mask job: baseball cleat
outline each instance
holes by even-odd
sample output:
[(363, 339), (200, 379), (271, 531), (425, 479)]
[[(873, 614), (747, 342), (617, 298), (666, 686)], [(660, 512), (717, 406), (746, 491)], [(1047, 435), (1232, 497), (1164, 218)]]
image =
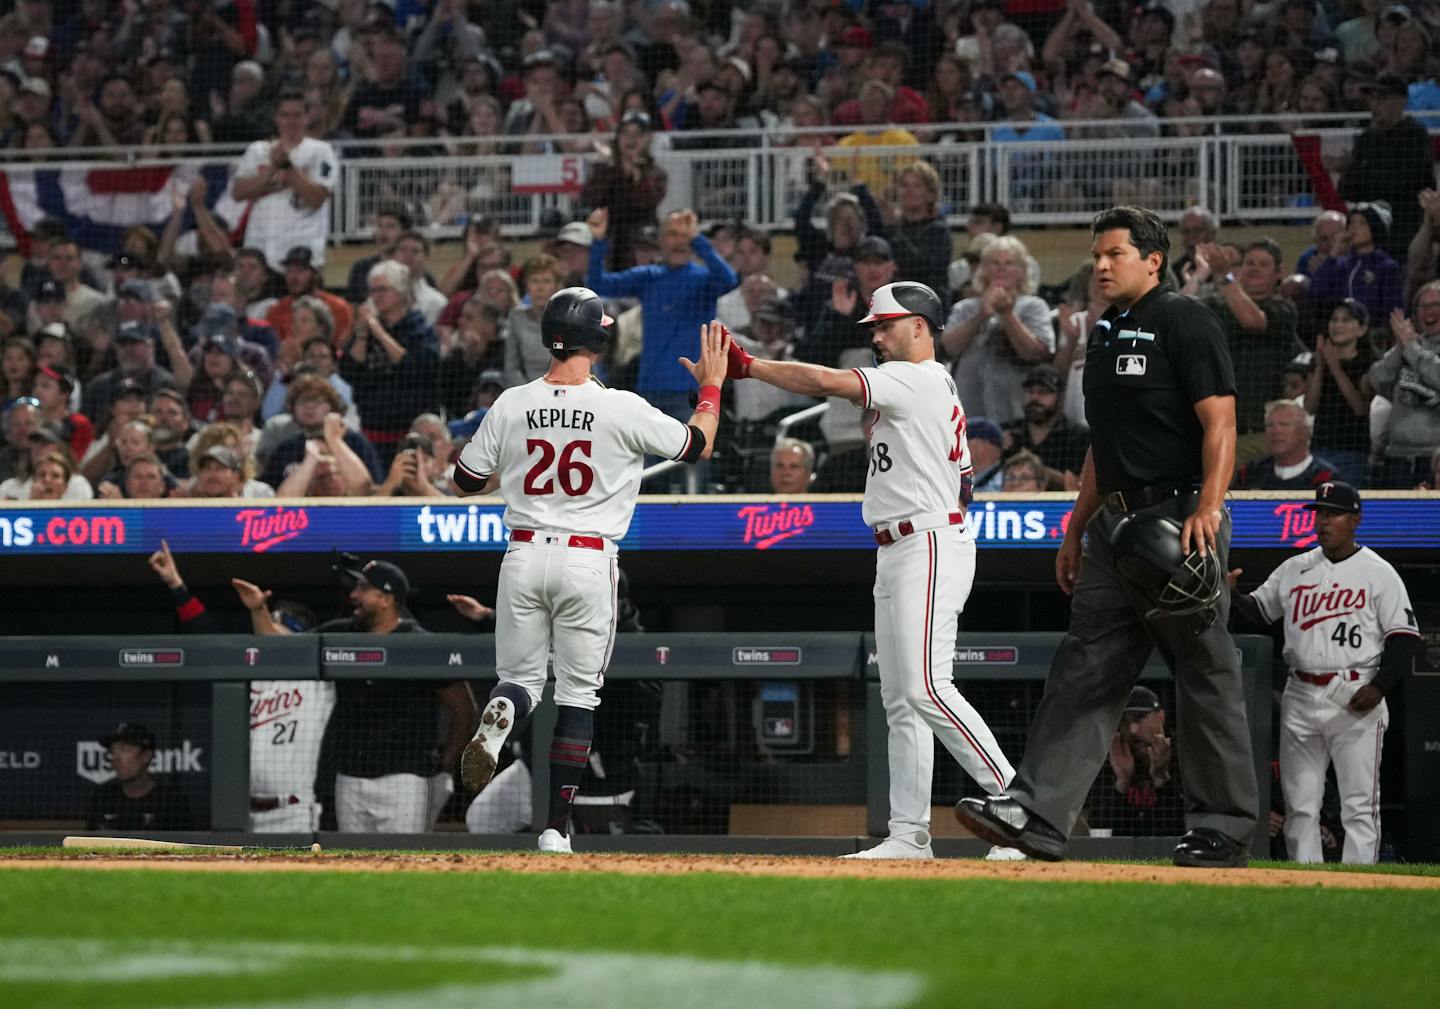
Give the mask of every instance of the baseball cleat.
[(462, 781), (467, 788), (477, 792), (483, 789), (490, 781), (496, 769), (500, 751), (514, 723), (514, 706), (508, 698), (496, 697), (489, 700), (482, 714), (479, 729), (474, 737), (466, 746), (461, 756), (460, 767)]
[(995, 845), (989, 849), (983, 860), (994, 862), (1019, 861), (1029, 860), (1028, 856), (1017, 848)]
[(1048, 861), (1064, 860), (1067, 843), (1066, 837), (1011, 798), (1002, 794), (982, 799), (964, 798), (955, 806), (955, 814), (960, 823), (978, 837), (1000, 847), (1014, 848), (1030, 857)]
[(1197, 827), (1190, 830), (1182, 837), (1173, 854), (1173, 861), (1176, 866), (1209, 868), (1216, 867), (1244, 867), (1248, 865), (1248, 852), (1241, 842), (1213, 828)]
[(537, 848), (542, 853), (555, 853), (572, 854), (571, 839), (554, 828), (548, 828), (539, 835)]
[(889, 837), (872, 848), (841, 856), (845, 859), (876, 860), (885, 859), (908, 860), (925, 860), (934, 858), (928, 832), (920, 831), (911, 835)]

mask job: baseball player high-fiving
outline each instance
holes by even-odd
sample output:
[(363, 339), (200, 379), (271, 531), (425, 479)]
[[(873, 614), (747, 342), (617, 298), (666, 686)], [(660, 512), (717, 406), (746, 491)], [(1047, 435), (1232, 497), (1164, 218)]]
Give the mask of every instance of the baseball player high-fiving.
[(975, 542), (966, 522), (972, 476), (963, 409), (949, 372), (935, 360), (934, 346), (944, 318), (941, 302), (929, 286), (901, 281), (877, 288), (861, 325), (870, 328), (877, 367), (840, 370), (800, 363), (756, 359), (732, 343), (729, 377), (758, 379), (783, 389), (815, 397), (840, 396), (859, 405), (869, 437), (869, 466), (861, 512), (879, 547), (874, 591), (876, 644), (887, 723), (891, 814), (888, 837), (877, 846), (846, 858), (933, 858), (929, 834), (935, 735), (969, 774), (991, 794), (1002, 792), (1014, 773), (983, 719), (960, 694), (953, 681), (953, 658), (958, 618), (971, 589), (975, 568)]
[(550, 756), (551, 790), (548, 821), (537, 842), (541, 851), (570, 852), (569, 817), (587, 760), (593, 733), (593, 714), (614, 643), (617, 575), (616, 545), (630, 526), (639, 490), (643, 460), (647, 454), (694, 463), (710, 456), (717, 431), (720, 389), (726, 376), (728, 335), (718, 322), (702, 327), (700, 361), (680, 360), (701, 386), (697, 405), (688, 425), (668, 416), (634, 394), (605, 388), (590, 374), (612, 323), (596, 293), (584, 288), (565, 288), (552, 296), (542, 314), (541, 336), (553, 360), (545, 376), (501, 393), (458, 460), (453, 478), (462, 496), (499, 490), (506, 504), (504, 522), (513, 531), (500, 573), (496, 613), (497, 683), (482, 714), (480, 728), (461, 756), (462, 781), (477, 792), (490, 781), (507, 735), (541, 700), (548, 656), (553, 648), (557, 714)]
[[(1328, 482), (1319, 486), (1312, 504), (1319, 547), (1284, 561), (1254, 593), (1232, 598), (1237, 617), (1258, 624), (1283, 623), (1285, 660), (1290, 670), (1281, 701), (1280, 775), (1288, 814), (1284, 830), (1290, 856), (1298, 862), (1323, 862), (1319, 823), (1327, 766), (1334, 763), (1341, 801), (1341, 818), (1345, 831), (1343, 862), (1375, 863), (1379, 849), (1379, 764), (1388, 711), (1384, 696), (1411, 669), (1421, 644), (1417, 622), (1403, 580), (1386, 560), (1354, 541), (1361, 514), (1361, 495), (1347, 483)], [(1230, 573), (1232, 587), (1240, 571)]]

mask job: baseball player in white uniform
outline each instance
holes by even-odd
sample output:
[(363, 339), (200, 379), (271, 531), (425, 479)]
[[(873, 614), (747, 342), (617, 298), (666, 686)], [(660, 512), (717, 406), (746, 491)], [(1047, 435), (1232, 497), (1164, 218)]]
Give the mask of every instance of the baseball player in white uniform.
[[(883, 701), (887, 713), (891, 812), (888, 837), (877, 846), (846, 858), (933, 858), (929, 832), (935, 735), (973, 779), (993, 795), (1004, 790), (1014, 772), (983, 719), (958, 691), (953, 681), (953, 658), (958, 619), (974, 582), (976, 547), (966, 521), (971, 475), (963, 409), (950, 373), (935, 360), (934, 347), (944, 313), (939, 299), (926, 284), (899, 281), (876, 289), (861, 325), (870, 327), (877, 366), (840, 370), (796, 362), (760, 360), (731, 344), (729, 378), (755, 378), (787, 390), (815, 397), (839, 396), (862, 408), (870, 459), (862, 510), (864, 521), (873, 529), (878, 549), (875, 587), (875, 631)], [(990, 858), (1023, 857), (1006, 849), (995, 849)]]
[(312, 832), (319, 829), (320, 805), (315, 801), (314, 790), (323, 734), (335, 702), (335, 683), (326, 681), (267, 680), (250, 682), (250, 779), (251, 801), (250, 830), (257, 832)]
[[(1313, 504), (1318, 547), (1283, 562), (1253, 594), (1233, 596), (1238, 615), (1252, 623), (1283, 623), (1284, 659), (1290, 669), (1281, 702), (1280, 776), (1288, 813), (1284, 830), (1288, 850), (1294, 861), (1323, 862), (1319, 824), (1327, 766), (1334, 763), (1342, 807), (1341, 818), (1345, 831), (1343, 862), (1376, 863), (1380, 844), (1379, 769), (1389, 710), (1383, 696), (1410, 670), (1421, 645), (1416, 617), (1401, 577), (1387, 561), (1354, 541), (1361, 514), (1361, 495), (1347, 483), (1327, 482), (1317, 488)], [(1231, 585), (1242, 571), (1230, 572)]]
[(718, 322), (702, 327), (700, 362), (680, 359), (701, 385), (696, 409), (688, 424), (669, 417), (633, 393), (604, 388), (590, 373), (612, 325), (597, 294), (585, 288), (565, 288), (550, 297), (541, 319), (541, 336), (553, 360), (544, 377), (501, 393), (455, 465), (454, 482), (461, 495), (488, 493), (498, 486), (512, 538), (501, 567), (496, 610), (496, 653), (498, 681), (482, 714), (480, 727), (461, 757), (463, 783), (478, 791), (489, 782), (508, 734), (541, 701), (548, 656), (553, 651), (557, 716), (550, 756), (551, 793), (547, 823), (537, 842), (541, 851), (570, 852), (570, 812), (586, 765), (593, 732), (593, 716), (614, 642), (616, 610), (616, 543), (626, 535), (638, 496), (643, 460), (647, 454), (694, 463), (710, 456), (717, 430), (720, 392), (726, 374), (728, 335)]

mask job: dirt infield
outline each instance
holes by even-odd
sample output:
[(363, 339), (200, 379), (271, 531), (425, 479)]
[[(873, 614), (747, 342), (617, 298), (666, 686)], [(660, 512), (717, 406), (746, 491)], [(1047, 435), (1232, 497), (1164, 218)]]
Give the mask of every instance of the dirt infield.
[(1265, 868), (1212, 870), (1187, 869), (1161, 864), (1062, 862), (991, 863), (975, 860), (948, 859), (920, 862), (886, 861), (848, 861), (831, 858), (711, 855), (580, 854), (569, 856), (506, 853), (322, 854), (275, 855), (146, 852), (142, 854), (82, 853), (61, 857), (50, 854), (0, 856), (0, 869), (53, 868), (100, 870), (135, 869), (238, 872), (288, 871), (515, 873), (606, 872), (633, 875), (681, 875), (703, 873), (804, 878), (955, 880), (986, 879), (1031, 882), (1102, 882), (1359, 889), (1440, 889), (1440, 877)]

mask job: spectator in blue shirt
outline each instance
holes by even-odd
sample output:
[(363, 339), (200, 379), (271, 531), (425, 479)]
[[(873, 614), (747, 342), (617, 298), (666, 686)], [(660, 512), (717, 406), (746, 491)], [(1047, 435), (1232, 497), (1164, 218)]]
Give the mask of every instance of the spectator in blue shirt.
[[(993, 139), (1000, 143), (1044, 141), (1062, 141), (1066, 139), (1065, 133), (1052, 117), (1035, 110), (1034, 103), (1037, 86), (1032, 74), (1025, 71), (1015, 71), (1001, 75), (996, 91), (1003, 107), (1003, 118), (1007, 121), (992, 130)], [(1041, 196), (1046, 188), (1045, 170), (1048, 157), (1043, 154), (1011, 153), (1010, 160), (1012, 181), (1011, 196), (1015, 200), (1032, 200)]]
[[(666, 216), (660, 233), (661, 263), (637, 266), (615, 273), (606, 272), (604, 264), (608, 249), (608, 211), (602, 207), (591, 214), (588, 221), (593, 236), (586, 285), (604, 298), (627, 297), (640, 299), (643, 313), (642, 347), (636, 391), (665, 413), (686, 420), (693, 411), (688, 398), (695, 382), (677, 359), (682, 356), (693, 356), (698, 352), (700, 328), (715, 318), (717, 298), (738, 286), (738, 275), (699, 231), (698, 219), (692, 210), (678, 210)], [(703, 260), (703, 265), (692, 260), (692, 252)]]

